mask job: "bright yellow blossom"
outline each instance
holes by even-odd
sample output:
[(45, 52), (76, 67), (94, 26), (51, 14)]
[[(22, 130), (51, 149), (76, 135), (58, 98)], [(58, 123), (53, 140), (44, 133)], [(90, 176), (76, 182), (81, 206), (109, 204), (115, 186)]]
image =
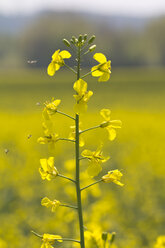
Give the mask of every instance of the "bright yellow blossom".
[(120, 180), (123, 175), (119, 170), (111, 170), (113, 171), (109, 171), (108, 174), (107, 174), (102, 177), (103, 182), (107, 183), (112, 182), (120, 186), (123, 186), (124, 184), (120, 182)]
[(48, 115), (51, 115), (57, 112), (57, 108), (58, 106), (61, 102), (62, 101), (58, 99), (56, 100), (55, 101), (53, 97), (51, 102), (45, 102), (45, 107), (43, 111), (46, 111)]
[(121, 128), (122, 122), (119, 120), (110, 120), (110, 116), (111, 112), (109, 109), (103, 109), (100, 111), (100, 115), (104, 118), (105, 121), (102, 123), (101, 123), (100, 127), (102, 128), (106, 128), (108, 132), (109, 136), (109, 140), (111, 140), (111, 141), (115, 139), (116, 135), (116, 130), (114, 129)]
[(95, 232), (85, 231), (84, 236), (85, 234), (85, 243), (87, 248), (108, 248), (110, 247), (110, 243), (112, 235), (110, 233), (106, 233), (106, 239), (102, 237), (104, 236), (102, 234), (100, 230), (101, 229), (97, 229), (97, 228), (93, 231)]
[(43, 180), (47, 179), (49, 181), (57, 176), (58, 176), (58, 172), (55, 166), (54, 165), (54, 157), (49, 157), (48, 159), (44, 158), (45, 159), (40, 159), (41, 168), (40, 166), (39, 171), (41, 175), (41, 177)]
[[(75, 140), (76, 131), (75, 128), (75, 124), (74, 126), (70, 126), (71, 130), (71, 131), (68, 138), (72, 140)], [(85, 144), (84, 140), (80, 134), (79, 137), (79, 143), (80, 147), (83, 147)], [(79, 123), (79, 126), (81, 126), (81, 123)], [(79, 133), (81, 131), (79, 128)]]
[(76, 101), (75, 109), (74, 107), (76, 113), (78, 114), (86, 112), (87, 108), (87, 103), (92, 95), (93, 95), (93, 92), (91, 91), (87, 91), (87, 84), (84, 80), (80, 79), (75, 82), (73, 87), (74, 89), (77, 93), (74, 97)]
[(46, 207), (49, 208), (50, 207), (52, 212), (55, 212), (56, 210), (60, 205), (60, 201), (56, 200), (51, 201), (49, 198), (45, 197), (41, 200), (41, 205)]
[(102, 146), (102, 145), (98, 147), (96, 151), (85, 150), (80, 154), (84, 157), (89, 159), (90, 163), (87, 170), (88, 174), (93, 177), (98, 175), (102, 169), (101, 164), (102, 163), (106, 162), (110, 157), (104, 157), (101, 150)]
[(54, 244), (55, 241), (62, 242), (63, 242), (62, 239), (63, 238), (59, 235), (45, 234), (43, 234), (43, 239), (42, 237), (43, 244), (42, 242), (41, 248), (53, 248), (55, 247), (51, 245)]
[(165, 235), (160, 236), (158, 237), (155, 245), (154, 248), (165, 248)]
[(53, 76), (55, 73), (55, 72), (59, 70), (61, 66), (62, 66), (66, 63), (64, 63), (64, 59), (67, 59), (71, 57), (71, 55), (68, 51), (64, 50), (60, 52), (60, 49), (56, 51), (55, 52), (52, 56), (52, 60), (50, 64), (48, 65), (47, 72), (49, 76)]
[(111, 71), (111, 61), (107, 61), (107, 60), (104, 54), (100, 53), (95, 53), (97, 54), (94, 54), (93, 58), (100, 63), (100, 64), (93, 67), (92, 66), (91, 73), (92, 71), (92, 76), (97, 77), (99, 77), (98, 81), (100, 82), (104, 81), (108, 81), (110, 77)]

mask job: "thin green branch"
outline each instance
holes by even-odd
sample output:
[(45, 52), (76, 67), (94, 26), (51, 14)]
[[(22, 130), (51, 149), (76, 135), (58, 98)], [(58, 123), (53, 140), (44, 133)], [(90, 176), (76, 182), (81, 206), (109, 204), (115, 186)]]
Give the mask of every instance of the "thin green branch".
[(79, 243), (81, 242), (78, 240), (67, 238), (63, 238), (59, 239), (54, 239), (58, 241), (60, 240), (65, 241), (69, 241)]
[(65, 141), (74, 142), (76, 141), (71, 139), (65, 138), (60, 138), (56, 141), (62, 141), (60, 140)]
[(75, 120), (75, 118), (65, 113), (58, 110), (56, 112), (62, 115), (69, 117), (71, 119)]
[(89, 159), (87, 157), (80, 157), (79, 160)]
[[(67, 238), (58, 238), (53, 240), (60, 241), (58, 240), (64, 241), (68, 241), (80, 243), (80, 241), (78, 240)], [(43, 238), (43, 235), (41, 235), (33, 231), (30, 232), (32, 233), (36, 236), (40, 238)]]
[(72, 68), (66, 64), (64, 64), (67, 68), (76, 74), (78, 73)]
[(93, 127), (80, 131), (79, 134), (81, 134), (88, 131), (99, 128), (101, 126), (99, 125)]
[(83, 78), (91, 74), (93, 72), (91, 71), (86, 74), (80, 77)]
[(31, 229), (31, 233), (32, 233), (36, 236), (40, 238), (43, 238), (43, 236), (37, 233), (32, 230)]
[(76, 183), (76, 181), (68, 177), (61, 174), (58, 174), (59, 177), (66, 179), (72, 182)]
[(97, 181), (86, 186), (80, 189), (81, 191), (90, 187), (96, 184), (101, 182), (103, 180), (101, 179)]
[(66, 204), (60, 204), (60, 206), (71, 208), (75, 209), (79, 209), (78, 208), (77, 206), (74, 206)]

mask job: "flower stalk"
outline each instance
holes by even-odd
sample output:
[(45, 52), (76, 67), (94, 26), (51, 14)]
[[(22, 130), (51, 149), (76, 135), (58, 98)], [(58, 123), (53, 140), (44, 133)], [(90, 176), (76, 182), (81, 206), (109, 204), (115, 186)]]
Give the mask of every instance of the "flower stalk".
[[(76, 114), (75, 127), (76, 125), (76, 135), (75, 146), (76, 164), (76, 188), (77, 198), (78, 214), (79, 218), (80, 236), (80, 242), (81, 248), (85, 248), (84, 233), (83, 221), (82, 208), (81, 198), (80, 181), (80, 169), (79, 150), (79, 116), (80, 115)], [(80, 76), (80, 58), (81, 48), (79, 45), (78, 49), (77, 66), (77, 80), (79, 80)]]

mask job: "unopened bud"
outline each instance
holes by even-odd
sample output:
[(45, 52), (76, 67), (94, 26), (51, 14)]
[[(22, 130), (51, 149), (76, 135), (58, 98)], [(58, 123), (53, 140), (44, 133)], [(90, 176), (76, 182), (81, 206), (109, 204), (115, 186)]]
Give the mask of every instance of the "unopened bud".
[(79, 35), (78, 41), (81, 42), (82, 40), (82, 35)]
[(91, 37), (88, 42), (88, 44), (91, 44), (95, 39), (95, 35), (91, 36)]
[(74, 36), (72, 36), (73, 43), (74, 42), (76, 41), (76, 37)]
[(93, 52), (95, 50), (96, 46), (97, 45), (92, 45), (89, 49), (90, 52)]
[(103, 232), (102, 235), (102, 240), (106, 241), (108, 236), (108, 233), (107, 232)]
[(88, 40), (87, 39), (87, 34), (84, 34), (84, 41)]
[(111, 235), (110, 243), (112, 244), (114, 242), (116, 234), (115, 232), (112, 232)]
[(68, 47), (70, 47), (70, 43), (67, 39), (63, 39), (63, 43)]

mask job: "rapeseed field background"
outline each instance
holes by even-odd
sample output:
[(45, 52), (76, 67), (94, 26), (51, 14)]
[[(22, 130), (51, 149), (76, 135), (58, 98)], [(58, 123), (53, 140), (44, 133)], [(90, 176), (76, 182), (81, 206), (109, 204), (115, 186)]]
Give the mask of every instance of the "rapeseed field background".
[[(101, 139), (104, 143), (104, 153), (110, 155), (110, 160), (103, 167), (102, 176), (109, 169), (120, 169), (124, 175), (123, 180), (125, 186), (121, 188), (111, 184), (105, 185), (100, 184), (87, 190), (82, 194), (84, 205), (84, 218), (88, 229), (99, 229), (110, 232), (116, 232), (116, 237), (114, 247), (128, 248), (153, 247), (158, 236), (165, 234), (165, 214), (164, 210), (165, 200), (164, 192), (165, 188), (164, 144), (165, 136), (164, 128), (165, 124), (165, 88), (164, 81), (165, 75), (164, 68), (128, 68), (112, 69), (112, 77), (110, 81), (103, 83), (99, 83), (89, 77), (88, 82), (89, 88), (95, 92), (89, 104), (87, 115), (82, 116), (82, 127), (86, 128), (97, 125), (102, 119), (98, 113), (103, 107), (111, 109), (113, 119), (121, 119), (123, 124), (122, 129), (118, 133), (116, 140), (112, 143), (106, 141), (107, 132), (97, 130), (84, 134), (87, 149), (95, 150)], [(74, 186), (58, 178), (48, 184), (41, 179), (38, 171), (40, 159), (51, 155), (56, 157), (56, 165), (60, 171), (69, 176), (74, 171), (73, 156), (73, 143), (57, 143), (53, 151), (37, 143), (37, 138), (43, 135), (41, 112), (43, 108), (43, 103), (53, 97), (62, 101), (59, 109), (73, 115), (73, 107), (74, 103), (72, 86), (74, 81), (71, 73), (64, 70), (60, 71), (55, 78), (47, 77), (45, 69), (31, 69), (18, 71), (14, 70), (9, 73), (4, 70), (0, 75), (0, 104), (1, 108), (0, 137), (0, 193), (1, 197), (0, 206), (0, 248), (7, 248), (40, 247), (41, 242), (29, 232), (33, 229), (39, 233), (56, 233), (63, 236), (73, 236), (78, 228), (76, 213), (65, 208), (61, 208), (53, 213), (42, 207), (40, 203), (44, 196), (66, 202), (73, 203), (76, 196)], [(69, 137), (71, 121), (62, 116), (55, 116), (54, 125), (58, 133), (64, 137)], [(82, 186), (86, 184), (87, 177), (84, 172)], [(71, 248), (70, 244), (65, 243), (65, 247)], [(83, 170), (88, 164), (82, 163)]]

